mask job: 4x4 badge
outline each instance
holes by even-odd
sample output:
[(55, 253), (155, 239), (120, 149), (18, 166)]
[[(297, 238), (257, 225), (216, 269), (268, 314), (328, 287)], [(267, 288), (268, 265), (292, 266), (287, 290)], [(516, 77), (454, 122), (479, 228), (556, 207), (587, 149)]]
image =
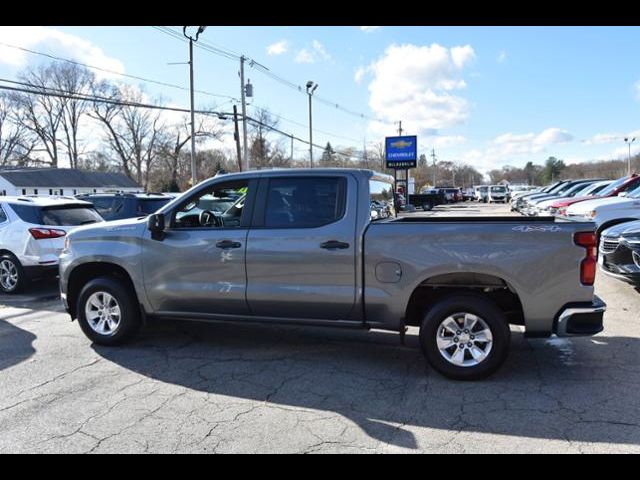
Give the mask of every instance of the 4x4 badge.
[(562, 231), (562, 228), (558, 226), (543, 226), (545, 225), (540, 226), (536, 225), (537, 226), (522, 226), (514, 227), (513, 230), (514, 231), (525, 233), (538, 232), (558, 232)]

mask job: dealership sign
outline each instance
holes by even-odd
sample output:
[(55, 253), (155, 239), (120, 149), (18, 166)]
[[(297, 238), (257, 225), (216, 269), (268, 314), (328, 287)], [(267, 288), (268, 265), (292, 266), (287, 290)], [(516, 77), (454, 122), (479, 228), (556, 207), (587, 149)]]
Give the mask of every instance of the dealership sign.
[(386, 161), (386, 168), (391, 169), (402, 169), (415, 168), (417, 163), (417, 136), (398, 136), (394, 137), (386, 137), (385, 141)]

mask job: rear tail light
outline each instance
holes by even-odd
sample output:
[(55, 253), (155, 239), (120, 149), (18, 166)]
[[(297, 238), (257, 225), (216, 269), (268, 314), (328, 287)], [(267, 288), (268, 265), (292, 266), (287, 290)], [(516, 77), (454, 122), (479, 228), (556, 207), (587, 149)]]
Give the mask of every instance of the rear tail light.
[(53, 239), (62, 237), (66, 235), (66, 233), (64, 230), (43, 228), (30, 228), (29, 231), (34, 239), (38, 240), (43, 239)]
[(575, 244), (586, 249), (586, 257), (581, 263), (581, 267), (580, 271), (581, 277), (581, 283), (586, 286), (593, 286), (595, 282), (598, 252), (597, 251), (597, 236), (595, 232), (581, 232), (575, 234), (574, 240)]

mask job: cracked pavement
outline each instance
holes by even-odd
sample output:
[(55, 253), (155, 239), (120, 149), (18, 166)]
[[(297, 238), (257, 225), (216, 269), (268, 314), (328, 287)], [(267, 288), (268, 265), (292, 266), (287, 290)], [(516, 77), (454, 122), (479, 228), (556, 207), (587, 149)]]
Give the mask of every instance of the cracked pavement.
[(409, 331), (403, 347), (397, 334), (387, 332), (217, 323), (163, 322), (147, 326), (135, 342), (120, 348), (93, 346), (50, 296), (55, 287), (38, 286), (21, 298), (0, 296), (0, 453), (139, 453), (227, 453), (231, 452), (340, 453), (473, 453), (486, 452), (549, 453), (640, 452), (640, 321), (640, 294), (632, 286), (599, 275), (596, 291), (608, 304), (604, 332), (592, 338), (529, 340), (514, 326), (511, 353), (502, 370), (484, 382), (454, 382), (441, 377), (427, 366), (418, 348), (416, 328)]

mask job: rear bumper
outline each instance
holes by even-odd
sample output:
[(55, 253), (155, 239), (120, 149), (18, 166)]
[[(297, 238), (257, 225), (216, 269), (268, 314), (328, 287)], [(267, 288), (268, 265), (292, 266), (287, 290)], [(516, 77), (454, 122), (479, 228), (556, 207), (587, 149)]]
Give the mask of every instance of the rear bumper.
[(606, 305), (601, 299), (596, 296), (591, 304), (586, 303), (573, 304), (566, 307), (562, 310), (558, 316), (554, 331), (555, 334), (561, 337), (578, 336), (590, 336), (599, 333), (604, 329), (603, 322), (604, 314), (606, 310)]
[(23, 267), (27, 278), (31, 280), (43, 278), (54, 278), (58, 275), (59, 269), (58, 264), (54, 264), (50, 265), (26, 266)]

